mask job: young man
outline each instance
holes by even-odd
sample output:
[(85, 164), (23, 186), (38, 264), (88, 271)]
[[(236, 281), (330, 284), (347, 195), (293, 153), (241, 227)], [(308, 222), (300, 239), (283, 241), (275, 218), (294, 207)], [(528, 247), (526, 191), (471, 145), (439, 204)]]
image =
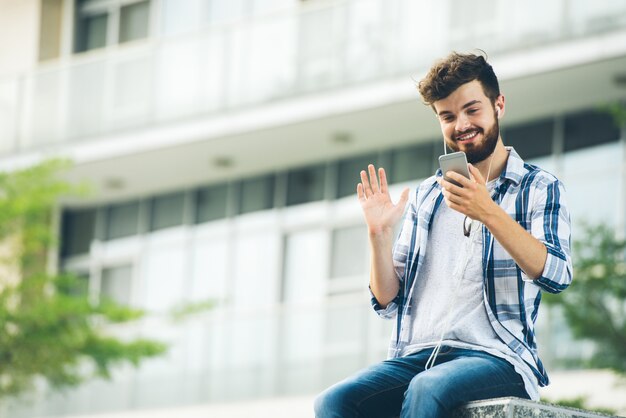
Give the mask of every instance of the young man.
[(548, 385), (548, 377), (538, 356), (534, 328), (542, 291), (557, 293), (565, 289), (573, 279), (570, 252), (570, 223), (562, 185), (557, 178), (535, 166), (525, 163), (513, 149), (503, 145), (498, 120), (505, 114), (505, 102), (491, 65), (480, 55), (453, 53), (433, 66), (418, 86), (422, 97), (434, 110), (448, 148), (466, 153), (472, 180), (453, 172), (444, 173), (463, 187), (444, 180), (440, 171), (419, 186), (406, 214), (396, 245), (392, 245), (394, 227), (401, 218), (408, 200), (408, 189), (403, 191), (397, 205), (391, 201), (384, 169), (369, 165), (367, 173), (363, 170), (357, 192), (368, 228), (371, 251), (370, 289), (374, 308), (380, 316), (396, 320), (387, 359), (329, 388), (316, 399), (316, 417), (443, 417), (467, 401), (508, 396), (538, 399), (538, 386)]

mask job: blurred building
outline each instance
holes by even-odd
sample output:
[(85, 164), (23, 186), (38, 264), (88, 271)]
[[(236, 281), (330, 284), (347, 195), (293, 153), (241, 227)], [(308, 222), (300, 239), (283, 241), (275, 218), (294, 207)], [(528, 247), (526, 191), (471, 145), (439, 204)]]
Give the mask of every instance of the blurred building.
[[(502, 124), (503, 139), (529, 161), (557, 174), (565, 183), (574, 222), (607, 220), (624, 229), (626, 209), (626, 128), (617, 126), (601, 106), (626, 98), (626, 2), (618, 0), (495, 1), (325, 0), (0, 0), (0, 168), (9, 171), (49, 157), (68, 156), (76, 162), (69, 178), (90, 181), (96, 192), (86, 199), (65, 201), (59, 213), (62, 243), (58, 256), (58, 268), (82, 276), (93, 300), (106, 296), (150, 312), (148, 319), (115, 332), (161, 339), (172, 345), (168, 356), (146, 362), (140, 369), (120, 369), (112, 382), (95, 381), (63, 396), (49, 396), (43, 388), (34, 401), (15, 410), (10, 416), (65, 416), (113, 413), (129, 417), (139, 410), (164, 408), (175, 416), (196, 416), (191, 408), (228, 417), (227, 408), (286, 398), (284, 416), (308, 416), (311, 397), (328, 385), (385, 356), (391, 324), (377, 318), (368, 305), (368, 239), (355, 194), (360, 170), (370, 162), (386, 167), (394, 195), (433, 173), (442, 147), (440, 131), (431, 109), (421, 103), (415, 85), (435, 59), (455, 50), (485, 49), (500, 79), (508, 110)], [(583, 356), (591, 347), (571, 342), (561, 317), (543, 308), (538, 339), (549, 370), (555, 379), (568, 359)], [(215, 308), (177, 323), (171, 319), (171, 309), (206, 300), (217, 301)]]

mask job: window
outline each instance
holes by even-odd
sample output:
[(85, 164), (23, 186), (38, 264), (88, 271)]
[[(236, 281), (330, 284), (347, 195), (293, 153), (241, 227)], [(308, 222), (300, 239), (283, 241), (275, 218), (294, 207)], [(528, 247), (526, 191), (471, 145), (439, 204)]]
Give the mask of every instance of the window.
[(434, 174), (435, 166), (434, 147), (434, 143), (428, 143), (394, 150), (392, 153), (392, 159), (391, 170), (386, 171), (389, 183), (396, 183), (426, 178)]
[(553, 118), (548, 120), (536, 121), (527, 124), (519, 125), (503, 129), (503, 140), (506, 145), (512, 146), (521, 157), (526, 160), (550, 155), (553, 152), (554, 122)]
[(204, 0), (162, 0), (161, 4), (160, 13), (162, 20), (161, 30), (165, 34), (171, 34), (192, 31), (199, 29), (206, 20), (208, 2)]
[(269, 209), (273, 207), (274, 201), (274, 175), (263, 176), (263, 177), (244, 180), (241, 184), (240, 195), (240, 202), (239, 213), (242, 214), (256, 211)]
[(139, 231), (139, 201), (134, 201), (110, 206), (106, 212), (106, 233), (105, 235), (107, 240), (115, 239), (137, 234)]
[[(291, 233), (285, 237), (284, 246), (284, 261), (281, 301), (286, 303), (319, 302), (324, 296), (326, 277), (326, 261), (320, 258), (327, 244), (326, 231), (322, 229), (310, 229)], [(319, 255), (313, 258), (311, 254)]]
[(340, 49), (345, 43), (344, 25), (347, 20), (345, 7), (324, 7), (320, 8), (314, 8), (298, 15), (297, 56), (299, 90), (310, 91), (331, 86), (336, 76), (337, 69), (336, 57), (342, 53)]
[(368, 164), (373, 164), (378, 168), (378, 155), (373, 153), (342, 161), (339, 162), (338, 176), (338, 182), (337, 197), (339, 198), (351, 195), (356, 195), (356, 189), (357, 185), (360, 181), (360, 170), (367, 170)]
[(150, 21), (150, 2), (135, 0), (78, 0), (76, 6), (76, 29), (74, 35), (74, 47), (76, 52), (82, 52), (104, 47), (108, 45), (117, 44), (144, 38), (149, 35)]
[(131, 301), (132, 268), (130, 264), (122, 266), (106, 268), (102, 270), (100, 289), (100, 300), (111, 300), (124, 305), (130, 305)]
[(121, 43), (135, 40), (145, 38), (148, 36), (149, 21), (149, 2), (145, 1), (121, 7), (120, 15), (119, 42)]
[(228, 194), (228, 184), (221, 184), (219, 185), (206, 187), (197, 191), (196, 196), (196, 223), (202, 223), (226, 217)]
[(85, 16), (79, 19), (77, 26), (76, 51), (81, 52), (99, 48), (106, 46), (107, 42), (107, 37), (108, 15), (104, 14), (98, 14), (100, 15)]
[(608, 113), (604, 113), (596, 111), (588, 111), (566, 116), (564, 123), (564, 151), (566, 152), (619, 140), (620, 135), (619, 130)]
[(96, 213), (95, 209), (86, 209), (84, 210), (70, 210), (64, 211), (62, 218), (62, 223), (61, 252), (63, 257), (66, 257), (81, 254), (85, 254), (89, 252), (91, 242), (94, 236)]
[(209, 19), (210, 23), (222, 23), (235, 21), (244, 18), (247, 14), (247, 2), (244, 0), (231, 0), (225, 1), (215, 0), (211, 0), (209, 10)]
[(182, 191), (175, 193), (159, 196), (152, 199), (151, 210), (151, 215), (150, 230), (154, 231), (183, 224), (185, 195)]
[(366, 227), (361, 225), (335, 229), (332, 236), (331, 258), (331, 278), (341, 278), (365, 274), (368, 257), (368, 243)]
[(294, 205), (324, 199), (325, 181), (325, 165), (312, 167), (290, 171), (287, 176), (287, 205)]

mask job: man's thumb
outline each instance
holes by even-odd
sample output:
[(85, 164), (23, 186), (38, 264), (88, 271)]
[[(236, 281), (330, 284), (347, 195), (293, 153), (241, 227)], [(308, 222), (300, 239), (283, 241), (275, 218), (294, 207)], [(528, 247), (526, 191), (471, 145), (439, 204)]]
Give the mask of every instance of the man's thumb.
[(398, 206), (400, 206), (403, 208), (404, 208), (408, 200), (410, 188), (405, 188), (402, 192), (400, 198), (399, 203), (398, 201)]

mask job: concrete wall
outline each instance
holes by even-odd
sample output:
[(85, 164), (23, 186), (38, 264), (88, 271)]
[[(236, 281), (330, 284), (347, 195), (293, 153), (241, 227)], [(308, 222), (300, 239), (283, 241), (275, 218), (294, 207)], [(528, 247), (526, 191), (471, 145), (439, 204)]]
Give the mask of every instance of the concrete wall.
[(13, 75), (33, 68), (37, 64), (40, 14), (40, 0), (0, 0), (0, 77)]

